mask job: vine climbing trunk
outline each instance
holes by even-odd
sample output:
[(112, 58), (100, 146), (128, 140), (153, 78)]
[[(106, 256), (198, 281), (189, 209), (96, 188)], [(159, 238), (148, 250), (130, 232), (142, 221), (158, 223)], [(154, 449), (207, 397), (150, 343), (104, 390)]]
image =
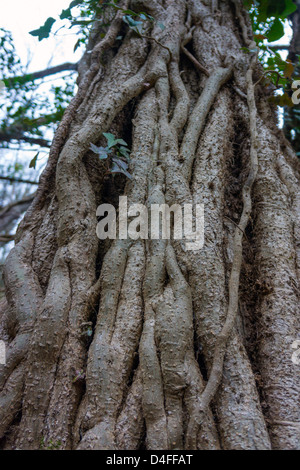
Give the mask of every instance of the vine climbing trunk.
[[(1, 304), (0, 338), (7, 344), (6, 365), (0, 365), (0, 436), (2, 449), (34, 449), (54, 447), (64, 449), (300, 449), (299, 364), (292, 360), (292, 345), (299, 336), (299, 250), (300, 238), (297, 158), (277, 126), (276, 114), (258, 81), (262, 75), (247, 13), (240, 1), (157, 0), (124, 2), (122, 8), (150, 14), (156, 21), (145, 22), (143, 34), (136, 34), (122, 22), (123, 10), (118, 10), (102, 40), (102, 32), (94, 27), (87, 52), (79, 66), (79, 88), (59, 126), (34, 200), (18, 229), (16, 245), (8, 257), (5, 268), (6, 301)], [(205, 204), (205, 243), (201, 250), (187, 250), (184, 240), (121, 239), (100, 241), (96, 234), (96, 207), (103, 203), (118, 204), (118, 197), (126, 195), (130, 204), (178, 204)], [(107, 167), (90, 149), (91, 144), (104, 145), (104, 132), (109, 132), (129, 143), (131, 179), (107, 173)]]

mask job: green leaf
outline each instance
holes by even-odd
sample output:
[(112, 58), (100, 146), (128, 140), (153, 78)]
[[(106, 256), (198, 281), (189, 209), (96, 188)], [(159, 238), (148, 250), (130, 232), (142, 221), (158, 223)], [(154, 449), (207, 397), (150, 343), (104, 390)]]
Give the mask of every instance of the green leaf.
[(103, 147), (98, 147), (95, 145), (91, 143), (90, 145), (90, 149), (96, 154), (98, 154), (100, 159), (102, 160), (107, 159), (108, 155), (108, 149)]
[(271, 18), (278, 18), (285, 19), (291, 14), (296, 11), (297, 5), (291, 0), (255, 0), (255, 2), (247, 0), (243, 3), (250, 9), (253, 5), (255, 3), (255, 7), (258, 14), (257, 19), (257, 23), (265, 22)]
[(125, 146), (129, 145), (122, 139), (116, 139), (114, 145), (118, 145), (119, 144)]
[(113, 158), (113, 164), (111, 169), (111, 173), (121, 173), (128, 177), (130, 179), (132, 179), (132, 175), (127, 171), (128, 165), (123, 161), (119, 159), (115, 158)]
[(60, 13), (60, 18), (61, 20), (66, 19), (70, 19), (72, 18), (71, 9), (69, 8), (67, 9), (62, 11), (61, 15)]
[(284, 36), (284, 26), (280, 19), (276, 18), (273, 23), (270, 29), (265, 34), (269, 42), (273, 42), (278, 40)]
[(73, 51), (74, 51), (75, 53), (78, 48), (78, 46), (79, 48), (82, 42), (82, 39), (78, 39), (76, 43), (75, 44)]
[(39, 152), (38, 152), (31, 161), (29, 165), (29, 169), (30, 168), (36, 169), (36, 165), (38, 156), (39, 156)]
[(143, 26), (143, 22), (141, 21), (137, 21), (132, 18), (133, 17), (129, 15), (125, 15), (124, 17), (123, 15), (123, 20), (130, 28), (131, 29), (138, 34), (141, 34), (142, 32)]
[(123, 156), (128, 160), (129, 160), (129, 153), (130, 153), (128, 148), (122, 146), (118, 149), (119, 151), (119, 153)]
[(134, 16), (139, 16), (139, 14), (129, 9), (125, 10), (123, 10), (123, 13), (127, 15)]
[(84, 2), (81, 0), (74, 0), (70, 3), (69, 8), (71, 9), (76, 6)]
[(112, 161), (115, 163), (121, 168), (124, 170), (127, 170), (128, 168), (128, 164), (122, 160), (118, 158), (114, 157), (113, 156)]
[(107, 141), (108, 147), (109, 148), (113, 147), (115, 144), (116, 140), (114, 135), (110, 133), (103, 133), (103, 134)]
[(285, 0), (285, 8), (283, 12), (282, 13), (282, 18), (285, 18), (289, 16), (290, 14), (294, 13), (297, 9), (297, 5), (291, 0)]
[(37, 36), (39, 41), (41, 41), (49, 37), (51, 30), (51, 29), (53, 25), (56, 20), (54, 18), (50, 17), (51, 18), (48, 18), (43, 26), (36, 30), (31, 31), (29, 34), (30, 34), (33, 36)]

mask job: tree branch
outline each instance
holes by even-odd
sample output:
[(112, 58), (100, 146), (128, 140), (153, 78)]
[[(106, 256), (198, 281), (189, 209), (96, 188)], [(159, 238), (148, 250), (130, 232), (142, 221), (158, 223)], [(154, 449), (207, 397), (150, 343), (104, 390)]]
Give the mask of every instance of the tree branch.
[(77, 63), (63, 63), (62, 65), (56, 66), (40, 71), (29, 74), (26, 74), (22, 76), (17, 76), (8, 78), (3, 80), (6, 86), (12, 86), (15, 82), (24, 83), (35, 80), (44, 78), (48, 76), (52, 75), (66, 71), (77, 71), (78, 65)]
[[(6, 232), (12, 229), (16, 220), (26, 211), (34, 199), (35, 193), (26, 196), (21, 199), (9, 204), (0, 211), (0, 231)], [(1, 237), (10, 237), (10, 235), (1, 235)], [(6, 243), (11, 240), (5, 241), (1, 240), (0, 241)]]
[(269, 48), (273, 50), (289, 50), (290, 45), (273, 45), (271, 44), (267, 46)]
[(37, 138), (25, 136), (23, 133), (16, 130), (13, 131), (9, 132), (10, 131), (6, 132), (1, 131), (0, 134), (0, 142), (11, 142), (12, 140), (23, 141), (32, 144), (36, 144), (42, 146), (40, 147), (45, 147), (50, 148), (50, 142), (42, 138)]
[(4, 176), (0, 176), (0, 180), (4, 180), (13, 182), (22, 183), (30, 184), (34, 185), (38, 185), (40, 183), (32, 181), (23, 179), (16, 178), (12, 177)]
[(10, 242), (14, 240), (14, 235), (0, 235), (0, 243), (1, 243), (5, 244)]

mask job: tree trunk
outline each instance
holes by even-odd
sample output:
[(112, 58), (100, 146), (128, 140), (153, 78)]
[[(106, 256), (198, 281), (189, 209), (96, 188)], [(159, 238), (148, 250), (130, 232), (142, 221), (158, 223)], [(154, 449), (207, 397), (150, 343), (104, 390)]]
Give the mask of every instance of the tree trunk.
[[(0, 366), (0, 433), (2, 449), (36, 449), (53, 447), (63, 449), (300, 449), (299, 365), (292, 361), (292, 345), (299, 337), (299, 208), (297, 159), (276, 123), (276, 116), (260, 85), (254, 86), (262, 74), (253, 45), (249, 20), (239, 1), (158, 0), (130, 2), (130, 9), (148, 12), (158, 23), (149, 23), (143, 38), (126, 29), (119, 10), (102, 40), (94, 30), (88, 47), (92, 52), (85, 55), (79, 67), (79, 89), (57, 131), (36, 196), (17, 232), (16, 244), (5, 264), (6, 301), (2, 306), (0, 337), (7, 345), (6, 366)], [(99, 241), (96, 235), (96, 207), (103, 203), (118, 204), (119, 195), (127, 195), (129, 204), (205, 204), (205, 245), (200, 251), (186, 250), (184, 240), (129, 240)], [(90, 149), (90, 143), (104, 145), (102, 134), (108, 131), (130, 143), (132, 181), (121, 175), (107, 177), (105, 166)], [(126, 34), (121, 42), (117, 37)]]

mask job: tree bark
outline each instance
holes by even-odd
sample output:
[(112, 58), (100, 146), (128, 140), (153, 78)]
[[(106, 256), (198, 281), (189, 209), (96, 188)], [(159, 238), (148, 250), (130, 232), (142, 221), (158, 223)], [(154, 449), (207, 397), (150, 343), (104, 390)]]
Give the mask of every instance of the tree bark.
[[(60, 123), (34, 200), (18, 230), (15, 245), (5, 264), (6, 303), (1, 306), (0, 338), (8, 344), (6, 366), (0, 365), (0, 433), (2, 449), (40, 449), (55, 445), (62, 449), (199, 449), (300, 449), (299, 366), (292, 361), (292, 343), (299, 338), (299, 210), (297, 158), (277, 126), (275, 113), (257, 82), (263, 73), (255, 53), (245, 54), (242, 47), (253, 49), (250, 21), (239, 1), (158, 0), (149, 2), (125, 2), (123, 7), (150, 13), (164, 28), (149, 23), (143, 38), (128, 30), (120, 46), (115, 42), (122, 26), (122, 12), (118, 11), (103, 40), (93, 35), (93, 50), (79, 71), (79, 89)], [(199, 251), (187, 251), (183, 240), (129, 240), (99, 241), (96, 235), (96, 207), (103, 202), (117, 204), (119, 195), (127, 195), (129, 204), (205, 204), (205, 246)], [(105, 167), (90, 150), (90, 143), (104, 145), (102, 132), (110, 132), (131, 144), (131, 181), (122, 176), (107, 176)]]

